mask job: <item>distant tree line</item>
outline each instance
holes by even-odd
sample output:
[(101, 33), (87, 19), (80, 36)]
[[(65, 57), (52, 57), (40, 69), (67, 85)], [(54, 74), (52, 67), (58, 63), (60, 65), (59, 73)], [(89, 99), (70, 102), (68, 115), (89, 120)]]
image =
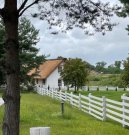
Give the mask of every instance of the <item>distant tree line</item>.
[(100, 61), (102, 62), (97, 62), (95, 66), (91, 65), (90, 65), (88, 62), (89, 66), (90, 69), (95, 71), (99, 73), (110, 74), (121, 74), (123, 70), (121, 69), (122, 63), (121, 61), (115, 61), (114, 64), (112, 64), (106, 67), (107, 63), (104, 61)]

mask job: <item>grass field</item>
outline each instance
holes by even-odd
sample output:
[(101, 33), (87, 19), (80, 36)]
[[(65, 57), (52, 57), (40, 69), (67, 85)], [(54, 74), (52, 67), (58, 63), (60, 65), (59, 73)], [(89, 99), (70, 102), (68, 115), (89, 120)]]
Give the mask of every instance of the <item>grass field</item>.
[(108, 90), (110, 91), (80, 91), (76, 94), (80, 93), (87, 96), (90, 92), (91, 93), (96, 96), (100, 97), (104, 96), (111, 99), (119, 101), (121, 101), (121, 95), (126, 94), (128, 97), (129, 95), (129, 91), (112, 91)]
[(93, 86), (120, 86), (120, 74), (91, 74), (88, 76), (88, 80), (89, 80), (86, 85)]
[[(21, 97), (21, 123), (20, 128), (21, 126), (21, 131), (20, 135), (29, 135), (29, 129), (30, 127), (43, 126), (47, 126), (51, 127), (51, 135), (128, 135), (129, 133), (129, 129), (125, 129), (121, 127), (121, 125), (115, 122), (109, 120), (105, 122), (100, 121), (91, 116), (71, 107), (70, 105), (65, 104), (65, 112), (64, 116), (61, 116), (60, 111), (60, 102), (52, 99), (48, 97), (44, 96), (37, 95), (37, 94), (30, 93), (28, 94), (22, 94)], [(0, 107), (0, 126), (1, 126), (3, 114), (3, 107)], [(119, 97), (118, 95), (120, 94), (121, 96), (121, 92), (117, 95), (113, 97)], [(87, 94), (89, 93), (85, 93), (83, 94)], [(93, 93), (96, 94), (97, 96), (97, 93)]]

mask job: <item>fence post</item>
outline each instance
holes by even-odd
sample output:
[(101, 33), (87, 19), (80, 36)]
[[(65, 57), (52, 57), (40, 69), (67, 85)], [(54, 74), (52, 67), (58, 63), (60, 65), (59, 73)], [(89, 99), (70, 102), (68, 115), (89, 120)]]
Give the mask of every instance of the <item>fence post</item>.
[(122, 107), (123, 117), (123, 121), (122, 126), (125, 127), (127, 125), (124, 124), (125, 120), (126, 113), (125, 112), (126, 106), (125, 108), (126, 98), (125, 100), (126, 94), (124, 94), (121, 96), (122, 102)]
[(79, 105), (79, 109), (81, 110), (81, 94), (79, 92), (79, 103), (78, 101)]
[(38, 94), (40, 94), (40, 92), (41, 88), (39, 86), (39, 90)]
[(60, 95), (60, 102), (62, 100), (62, 96), (61, 89), (59, 93)]
[(73, 105), (72, 98), (74, 97), (72, 96), (73, 94), (71, 91), (70, 98), (70, 104)]
[(44, 91), (44, 87), (43, 89), (42, 87), (43, 95), (45, 95)]
[(42, 95), (46, 95), (44, 93), (44, 88), (42, 86)]
[(50, 88), (48, 91), (48, 96), (50, 96)]
[(46, 95), (48, 95), (48, 89), (46, 89)]
[(103, 115), (103, 121), (107, 120), (106, 119), (106, 97), (104, 96), (102, 96), (102, 103), (103, 111), (102, 109), (103, 113), (102, 111)]
[(41, 88), (40, 86), (39, 93), (41, 96)]
[(48, 96), (50, 96), (50, 90), (48, 90)]
[(30, 128), (30, 135), (50, 135), (50, 127), (32, 127), (34, 128)]
[(99, 91), (99, 86), (97, 86), (97, 91)]
[(44, 87), (44, 95), (46, 95), (46, 89)]
[(40, 87), (40, 96), (42, 93), (42, 87)]
[(58, 94), (57, 93), (58, 91), (56, 89), (56, 99), (58, 99)]
[(53, 89), (51, 89), (52, 91), (52, 98), (54, 98)]
[(50, 88), (49, 91), (49, 95), (51, 98), (52, 92), (52, 88)]
[(89, 115), (91, 112), (91, 96), (92, 94), (90, 92), (88, 96), (89, 100)]
[(126, 88), (124, 86), (124, 91), (126, 91)]
[(108, 91), (108, 86), (106, 86), (106, 91)]
[(54, 91), (54, 98), (56, 99), (57, 94), (56, 96), (57, 93), (57, 90), (55, 88)]
[(65, 101), (67, 101), (67, 92), (65, 90)]
[(90, 91), (89, 85), (87, 88), (87, 91)]

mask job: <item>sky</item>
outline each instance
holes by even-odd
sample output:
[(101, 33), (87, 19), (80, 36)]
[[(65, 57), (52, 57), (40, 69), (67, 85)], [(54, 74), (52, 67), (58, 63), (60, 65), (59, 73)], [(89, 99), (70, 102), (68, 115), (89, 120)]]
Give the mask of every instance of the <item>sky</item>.
[[(47, 23), (40, 20), (31, 18), (29, 14), (25, 16), (31, 19), (32, 24), (41, 31), (39, 33), (40, 41), (37, 45), (37, 49), (38, 47), (40, 49), (39, 54), (51, 55), (47, 58), (53, 59), (51, 58), (56, 58), (60, 56), (68, 58), (77, 58), (75, 57), (81, 58), (86, 61), (90, 63), (95, 65), (97, 62), (101, 61), (105, 61), (109, 65), (114, 63), (114, 61), (119, 60), (124, 60), (128, 57), (129, 49), (129, 37), (128, 33), (125, 29), (129, 23), (129, 18), (123, 19), (124, 18), (113, 17), (113, 21), (117, 23), (119, 23), (111, 32), (107, 32), (105, 36), (104, 36), (100, 33), (98, 33), (93, 36), (89, 36), (84, 34), (83, 31), (79, 30), (80, 29), (75, 29), (67, 33), (68, 34), (61, 33), (57, 35), (52, 35), (48, 29), (47, 30), (48, 26)], [(118, 4), (118, 0), (100, 0), (104, 2), (108, 1), (112, 4)], [(32, 9), (34, 10), (35, 8), (31, 8), (31, 10), (27, 12), (29, 13)]]
[[(60, 56), (68, 58), (77, 58), (75, 57), (81, 58), (86, 61), (90, 63), (95, 65), (98, 61), (103, 61), (107, 62), (107, 65), (113, 64), (115, 60), (124, 60), (128, 57), (129, 49), (129, 37), (128, 33), (125, 29), (129, 23), (129, 18), (123, 19), (124, 18), (119, 18), (115, 16), (113, 19), (114, 22), (119, 23), (111, 32), (107, 32), (105, 36), (101, 35), (103, 34), (98, 33), (93, 36), (89, 36), (84, 34), (83, 31), (75, 29), (71, 31), (66, 34), (52, 35), (49, 30), (47, 30), (48, 25), (37, 19), (31, 19), (34, 26), (38, 29), (40, 29), (40, 41), (37, 46), (40, 50), (40, 54), (50, 55), (51, 56), (47, 58), (56, 58)], [(110, 0), (111, 4), (115, 4), (119, 2), (116, 0)]]

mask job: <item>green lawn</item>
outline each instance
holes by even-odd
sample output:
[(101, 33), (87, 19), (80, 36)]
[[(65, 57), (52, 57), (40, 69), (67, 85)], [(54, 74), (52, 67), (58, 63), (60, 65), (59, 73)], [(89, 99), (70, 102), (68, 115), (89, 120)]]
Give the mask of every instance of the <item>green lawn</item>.
[(89, 93), (92, 93), (92, 95), (100, 97), (104, 96), (110, 99), (117, 100), (117, 101), (121, 101), (121, 95), (125, 94), (124, 93), (128, 96), (129, 96), (129, 91), (112, 91), (108, 90), (110, 91), (80, 91), (76, 94), (80, 93), (87, 96)]
[[(43, 126), (47, 126), (51, 127), (51, 135), (129, 135), (129, 129), (125, 129), (121, 127), (121, 125), (115, 122), (113, 122), (109, 120), (105, 122), (100, 121), (91, 116), (71, 107), (70, 105), (65, 104), (65, 115), (63, 116), (60, 115), (60, 102), (57, 101), (45, 96), (41, 96), (36, 94), (22, 94), (21, 97), (21, 131), (20, 135), (29, 135), (29, 128), (32, 127)], [(3, 107), (0, 107), (0, 123), (2, 123), (3, 111)]]

